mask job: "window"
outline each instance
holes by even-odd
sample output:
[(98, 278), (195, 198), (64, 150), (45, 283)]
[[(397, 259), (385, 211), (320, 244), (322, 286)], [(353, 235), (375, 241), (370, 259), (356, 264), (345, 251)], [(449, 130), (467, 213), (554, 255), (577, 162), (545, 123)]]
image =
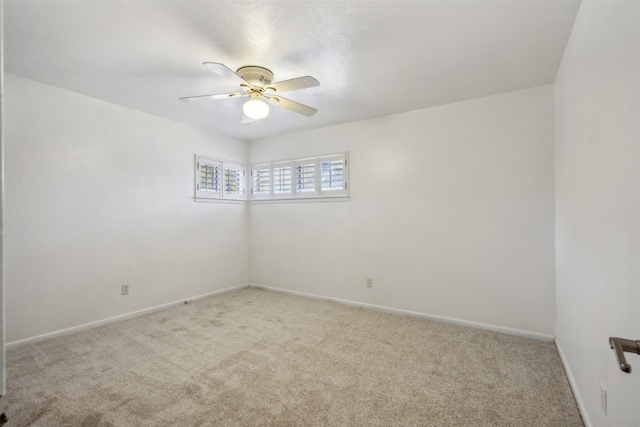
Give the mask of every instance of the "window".
[(246, 166), (240, 163), (196, 155), (195, 186), (196, 200), (247, 200), (247, 192), (252, 200), (311, 199), (316, 198), (345, 198), (349, 197), (348, 186), (348, 152), (310, 158), (256, 164), (251, 167), (248, 192), (247, 185)]
[(291, 197), (293, 194), (293, 185), (292, 168), (293, 170), (292, 162), (281, 162), (272, 164), (273, 178), (273, 194), (274, 198), (282, 198)]
[(317, 194), (317, 183), (316, 176), (317, 164), (316, 159), (304, 159), (306, 160), (296, 161), (295, 164), (296, 183), (295, 190), (296, 196), (301, 197), (306, 197)]
[(270, 197), (271, 191), (271, 170), (269, 164), (265, 164), (261, 165), (256, 165), (253, 167), (251, 172), (252, 186), (251, 192), (252, 198), (266, 198)]
[(226, 199), (245, 199), (245, 168), (243, 165), (235, 163), (223, 162), (224, 175), (223, 198)]
[(321, 197), (344, 195), (348, 195), (347, 190), (346, 177), (345, 173), (346, 169), (346, 159), (344, 155), (337, 155), (335, 156), (328, 156), (320, 159), (320, 187)]
[(196, 167), (196, 198), (222, 198), (222, 182), (221, 161), (202, 157), (198, 157)]
[(251, 200), (269, 199), (274, 200), (292, 198), (301, 199), (339, 197), (348, 197), (347, 153), (333, 155), (269, 163), (257, 164), (252, 167), (252, 181)]
[(245, 168), (242, 164), (201, 156), (196, 156), (196, 172), (195, 176), (196, 186), (196, 199), (217, 199), (244, 200), (246, 197), (245, 182)]

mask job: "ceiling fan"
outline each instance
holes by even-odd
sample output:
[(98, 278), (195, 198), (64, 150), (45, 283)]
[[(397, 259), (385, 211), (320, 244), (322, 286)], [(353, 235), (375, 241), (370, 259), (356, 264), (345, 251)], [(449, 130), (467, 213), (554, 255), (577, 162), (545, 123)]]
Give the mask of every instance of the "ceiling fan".
[(280, 93), (320, 86), (319, 81), (310, 76), (306, 76), (273, 83), (273, 73), (268, 69), (257, 66), (244, 66), (234, 72), (223, 64), (206, 61), (203, 65), (220, 76), (238, 85), (242, 91), (230, 93), (194, 96), (180, 98), (181, 101), (208, 100), (216, 100), (241, 97), (249, 97), (248, 101), (243, 105), (243, 114), (240, 123), (249, 123), (266, 117), (269, 113), (269, 104), (283, 108), (307, 116), (313, 116), (318, 110), (279, 96)]

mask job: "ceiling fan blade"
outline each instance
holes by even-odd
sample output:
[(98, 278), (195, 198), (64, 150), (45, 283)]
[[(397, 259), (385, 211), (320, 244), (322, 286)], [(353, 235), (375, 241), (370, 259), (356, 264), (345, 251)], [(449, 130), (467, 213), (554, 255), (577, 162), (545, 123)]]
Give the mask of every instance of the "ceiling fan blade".
[(270, 104), (276, 106), (307, 116), (312, 116), (317, 113), (317, 110), (313, 108), (307, 106), (284, 98), (277, 96), (268, 96), (267, 98)]
[(231, 82), (232, 82), (238, 85), (249, 85), (245, 80), (223, 64), (211, 62), (204, 62), (203, 65), (212, 71)]
[(245, 115), (243, 111), (240, 122), (242, 124), (250, 124), (254, 122), (255, 121), (251, 118)]
[(320, 85), (319, 81), (314, 78), (310, 76), (305, 76), (271, 84), (266, 87), (266, 90), (273, 89), (277, 93), (281, 93), (290, 91), (316, 87)]
[(217, 94), (205, 95), (186, 97), (179, 98), (179, 100), (187, 102), (203, 100), (215, 100), (248, 96), (247, 94), (237, 93), (228, 93), (224, 94)]

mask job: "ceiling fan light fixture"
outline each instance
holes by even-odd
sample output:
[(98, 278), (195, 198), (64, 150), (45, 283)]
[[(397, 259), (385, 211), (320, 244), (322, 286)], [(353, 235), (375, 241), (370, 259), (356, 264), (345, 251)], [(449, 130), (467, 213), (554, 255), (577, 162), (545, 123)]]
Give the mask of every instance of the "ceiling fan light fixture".
[(265, 102), (261, 101), (259, 94), (252, 94), (250, 99), (243, 105), (243, 111), (246, 116), (254, 120), (259, 120), (264, 118), (268, 116), (269, 112), (269, 106)]
[(243, 104), (243, 113), (240, 122), (247, 123), (267, 117), (270, 112), (269, 104), (309, 117), (317, 113), (316, 109), (282, 97), (280, 93), (316, 87), (321, 84), (312, 76), (305, 76), (273, 83), (273, 73), (264, 67), (254, 66), (245, 66), (240, 68), (235, 72), (223, 64), (206, 61), (203, 65), (220, 76), (240, 87), (238, 91), (231, 93), (191, 96), (178, 98), (182, 101), (201, 100), (219, 100), (231, 98), (249, 97), (248, 101)]

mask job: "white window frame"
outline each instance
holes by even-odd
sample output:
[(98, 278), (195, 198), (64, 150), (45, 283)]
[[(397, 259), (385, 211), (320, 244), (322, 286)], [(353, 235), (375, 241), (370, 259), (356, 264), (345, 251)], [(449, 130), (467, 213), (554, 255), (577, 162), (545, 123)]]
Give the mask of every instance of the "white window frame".
[[(348, 152), (342, 152), (333, 154), (289, 160), (257, 163), (251, 167), (252, 172), (256, 170), (263, 170), (269, 167), (270, 173), (270, 194), (256, 194), (252, 191), (250, 197), (250, 201), (284, 201), (293, 199), (300, 200), (323, 199), (348, 199), (349, 195)], [(322, 173), (321, 169), (322, 163), (330, 162), (343, 161), (343, 188), (339, 189), (327, 190), (322, 190)], [(291, 193), (276, 193), (276, 170), (280, 167), (291, 167)], [(310, 189), (306, 191), (300, 191), (298, 180), (298, 166), (303, 165), (313, 165), (315, 173), (314, 180)], [(252, 190), (253, 188), (253, 177), (252, 179)]]
[[(230, 161), (196, 154), (195, 157), (195, 201), (247, 201), (246, 186), (246, 165), (243, 163)], [(219, 180), (219, 187), (218, 191), (209, 191), (201, 188), (201, 170), (203, 165), (210, 165), (217, 169)], [(240, 191), (233, 193), (226, 191), (228, 186), (227, 175), (224, 171), (230, 168), (237, 170), (240, 175), (240, 179), (237, 183)]]

